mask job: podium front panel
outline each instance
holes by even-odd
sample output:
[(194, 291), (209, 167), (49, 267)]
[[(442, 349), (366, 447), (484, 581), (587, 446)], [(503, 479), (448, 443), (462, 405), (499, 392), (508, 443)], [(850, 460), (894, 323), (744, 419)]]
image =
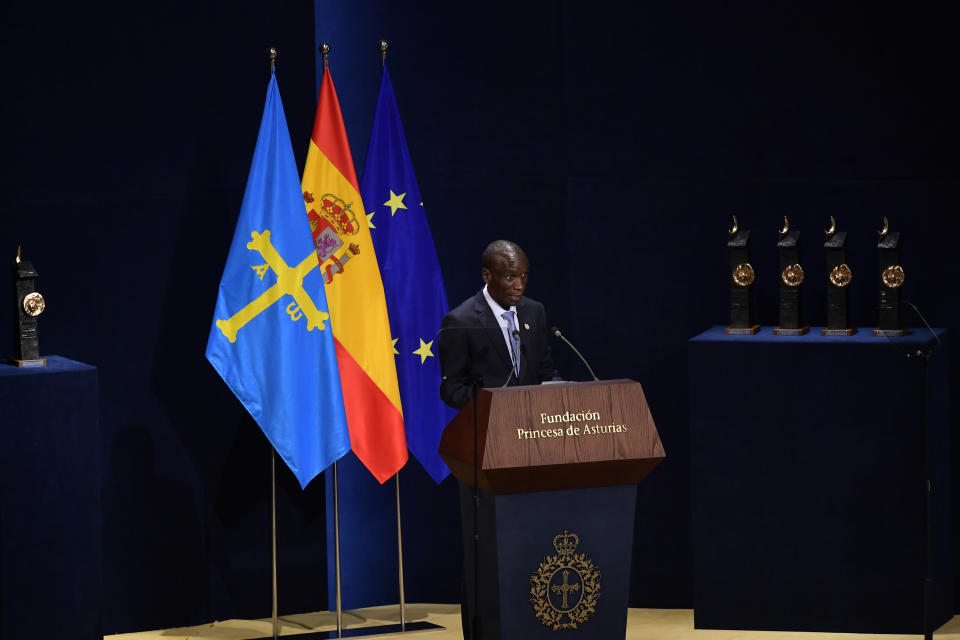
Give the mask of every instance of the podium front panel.
[[(622, 640), (626, 631), (636, 497), (636, 485), (497, 495), (480, 491), (478, 605), (482, 636), (486, 640), (548, 640), (559, 637), (575, 640)], [(474, 612), (473, 517), (473, 488), (460, 483), (466, 577), (464, 609), (468, 622)]]

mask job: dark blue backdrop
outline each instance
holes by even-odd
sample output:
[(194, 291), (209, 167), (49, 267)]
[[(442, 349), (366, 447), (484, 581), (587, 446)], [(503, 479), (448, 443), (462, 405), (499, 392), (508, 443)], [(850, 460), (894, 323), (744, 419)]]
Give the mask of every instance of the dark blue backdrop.
[[(301, 167), (315, 107), (315, 38), (333, 43), (331, 62), (357, 166), (362, 168), (378, 84), (377, 39), (391, 40), (391, 73), (452, 304), (479, 288), (479, 252), (492, 238), (509, 237), (526, 248), (533, 265), (530, 290), (605, 378), (632, 377), (644, 385), (669, 458), (639, 489), (632, 605), (655, 607), (692, 607), (686, 339), (727, 318), (726, 232), (733, 213), (753, 232), (762, 321), (775, 322), (775, 232), (787, 214), (806, 242), (807, 307), (815, 323), (824, 318), (822, 232), (831, 214), (849, 234), (854, 322), (867, 327), (872, 321), (875, 230), (885, 214), (903, 235), (904, 296), (922, 308), (933, 325), (956, 328), (960, 304), (953, 293), (960, 270), (951, 227), (957, 207), (955, 51), (948, 43), (946, 5), (856, 7), (833, 3), (575, 3), (336, 3), (174, 2), (140, 6), (108, 0), (80, 7), (8, 2), (0, 9), (4, 65), (0, 80), (4, 167), (0, 175), (0, 253), (12, 260), (19, 242), (38, 269), (48, 308), (41, 320), (41, 350), (97, 365), (100, 372), (104, 554), (105, 634), (269, 613), (268, 448), (262, 435), (202, 357), (213, 304), (246, 178), (267, 82), (265, 48), (276, 45), (281, 53), (279, 83)], [(280, 470), (281, 612), (317, 610), (327, 604), (325, 502), (322, 480), (300, 491), (289, 471)], [(586, 375), (571, 356), (558, 352), (562, 372), (575, 379)], [(420, 574), (407, 589), (432, 595)], [(426, 529), (405, 538), (425, 544), (434, 533)], [(8, 314), (0, 314), (0, 335), (10, 335)]]

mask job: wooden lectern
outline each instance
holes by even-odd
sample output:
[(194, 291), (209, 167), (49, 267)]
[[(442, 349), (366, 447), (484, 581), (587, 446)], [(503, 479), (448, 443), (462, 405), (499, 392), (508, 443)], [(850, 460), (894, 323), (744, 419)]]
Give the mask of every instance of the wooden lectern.
[[(594, 382), (571, 382), (480, 390), (475, 407), (472, 401), (446, 426), (438, 452), (461, 484), (461, 510), (466, 570), (465, 612), (476, 604), (480, 621), (480, 640), (555, 638), (560, 629), (589, 640), (622, 639), (625, 635), (637, 485), (666, 457), (640, 384), (629, 379)], [(477, 559), (474, 563), (474, 473), (479, 490)], [(476, 418), (478, 465), (474, 467), (474, 414)]]

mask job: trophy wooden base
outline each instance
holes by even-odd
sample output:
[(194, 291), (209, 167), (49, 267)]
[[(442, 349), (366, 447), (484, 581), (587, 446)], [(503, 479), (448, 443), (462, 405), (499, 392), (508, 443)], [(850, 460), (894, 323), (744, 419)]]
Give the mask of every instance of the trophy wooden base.
[(47, 362), (45, 358), (22, 360), (21, 359), (9, 358), (9, 363), (22, 368), (39, 367), (46, 366)]
[(827, 328), (823, 328), (821, 334), (823, 336), (849, 336), (855, 334), (858, 330), (855, 328), (835, 329)]
[(728, 327), (724, 330), (726, 335), (754, 335), (760, 331), (760, 325), (754, 325), (749, 327)]
[(775, 327), (773, 330), (774, 335), (787, 336), (799, 336), (804, 335), (809, 332), (810, 327), (808, 325), (803, 327), (795, 328), (789, 328)]
[(879, 337), (901, 337), (906, 335), (906, 329), (883, 329), (877, 328), (873, 330), (873, 335)]

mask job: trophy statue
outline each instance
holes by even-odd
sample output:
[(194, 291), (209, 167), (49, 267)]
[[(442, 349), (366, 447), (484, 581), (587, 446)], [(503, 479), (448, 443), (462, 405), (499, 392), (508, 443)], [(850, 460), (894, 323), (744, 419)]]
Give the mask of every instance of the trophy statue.
[(45, 302), (41, 294), (36, 291), (35, 284), (38, 274), (32, 263), (21, 258), (21, 250), (19, 246), (12, 270), (14, 301), (14, 348), (15, 357), (10, 359), (11, 363), (21, 367), (45, 366), (47, 361), (39, 356), (37, 318), (45, 309)]
[(755, 275), (753, 268), (750, 263), (749, 230), (739, 230), (736, 216), (733, 216), (733, 228), (728, 231), (729, 239), (731, 277), (730, 292), (730, 326), (725, 329), (726, 335), (753, 335), (759, 331), (759, 324), (755, 324), (752, 300)]
[(784, 224), (779, 233), (780, 239), (778, 243), (779, 263), (781, 273), (779, 292), (779, 325), (773, 329), (774, 335), (795, 336), (806, 334), (809, 330), (809, 326), (801, 326), (802, 309), (801, 286), (804, 279), (804, 273), (800, 263), (800, 231), (790, 231), (788, 218), (784, 215)]
[(877, 317), (879, 326), (872, 332), (876, 336), (903, 336), (907, 332), (901, 326), (899, 308), (899, 292), (904, 280), (904, 272), (899, 263), (899, 232), (890, 233), (888, 219), (884, 216), (882, 228), (879, 232), (878, 250), (880, 277), (880, 292)]
[(848, 286), (852, 280), (852, 271), (846, 263), (846, 232), (836, 230), (836, 223), (834, 217), (830, 215), (830, 227), (825, 232), (827, 239), (824, 245), (826, 257), (826, 266), (828, 275), (827, 292), (827, 325), (822, 331), (823, 336), (848, 336), (857, 332), (856, 328), (850, 326), (848, 302)]

